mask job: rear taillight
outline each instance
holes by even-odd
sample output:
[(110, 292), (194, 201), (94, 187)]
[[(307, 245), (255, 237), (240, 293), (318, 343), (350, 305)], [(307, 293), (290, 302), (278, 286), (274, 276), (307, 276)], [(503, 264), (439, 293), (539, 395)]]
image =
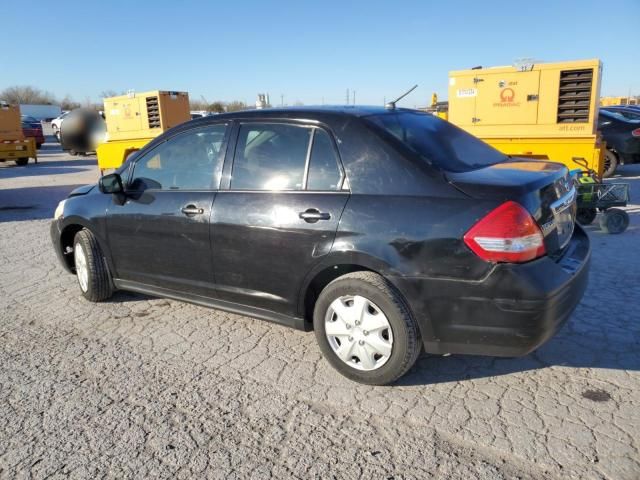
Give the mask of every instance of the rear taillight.
[(640, 137), (640, 128), (638, 128), (636, 129), (631, 132), (632, 136), (636, 137)]
[(507, 201), (489, 213), (475, 224), (464, 236), (465, 244), (477, 255), (485, 261), (519, 263), (532, 260), (545, 254), (544, 240), (541, 230), (529, 212), (516, 202)]

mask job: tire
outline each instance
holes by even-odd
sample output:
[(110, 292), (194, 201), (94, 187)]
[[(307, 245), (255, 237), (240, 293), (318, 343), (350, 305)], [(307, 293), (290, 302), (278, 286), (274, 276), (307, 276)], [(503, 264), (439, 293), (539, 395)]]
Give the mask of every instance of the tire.
[(107, 299), (112, 296), (113, 292), (112, 280), (105, 260), (101, 249), (95, 237), (90, 231), (83, 229), (76, 234), (74, 240), (74, 256), (76, 275), (83, 296), (88, 300), (94, 302), (99, 302)]
[(578, 222), (582, 225), (590, 225), (595, 219), (597, 215), (597, 210), (594, 208), (578, 208), (576, 217)]
[(606, 178), (611, 177), (615, 172), (617, 168), (619, 163), (617, 155), (612, 151), (607, 149), (605, 152), (604, 161), (604, 166), (603, 177)]
[[(335, 279), (322, 290), (315, 305), (313, 319), (316, 338), (323, 355), (336, 370), (346, 377), (357, 382), (372, 385), (385, 385), (393, 382), (406, 373), (414, 364), (421, 350), (422, 346), (418, 327), (401, 295), (392, 284), (376, 273), (363, 271), (350, 273)], [(341, 332), (328, 337), (326, 327), (333, 324)], [(334, 304), (344, 314), (340, 317), (334, 309)], [(337, 352), (342, 350), (346, 360), (341, 359)], [(374, 327), (371, 331), (366, 330), (367, 325)], [(382, 326), (386, 320), (387, 327)], [(377, 352), (385, 352), (384, 356)]]
[(619, 234), (625, 231), (629, 224), (629, 216), (626, 211), (616, 208), (612, 208), (605, 211), (600, 217), (599, 221), (601, 230), (610, 234)]
[(17, 158), (16, 160), (15, 158), (15, 163), (19, 166), (24, 166), (28, 164), (29, 158)]
[(41, 149), (41, 148), (43, 144), (41, 143), (39, 144), (37, 144), (36, 147), (37, 149)]

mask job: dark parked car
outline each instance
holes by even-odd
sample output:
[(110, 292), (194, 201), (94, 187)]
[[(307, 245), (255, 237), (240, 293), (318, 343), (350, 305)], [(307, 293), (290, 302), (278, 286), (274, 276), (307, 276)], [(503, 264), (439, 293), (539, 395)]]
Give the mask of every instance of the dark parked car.
[(610, 106), (606, 107), (603, 107), (599, 110), (602, 111), (614, 113), (617, 113), (630, 120), (640, 120), (640, 107), (636, 106)]
[(620, 112), (616, 110), (608, 108), (604, 108), (600, 110), (597, 127), (606, 143), (607, 149), (607, 156), (605, 160), (605, 176), (611, 176), (619, 164), (637, 163), (640, 162), (640, 111), (629, 108), (628, 110), (639, 114), (637, 119), (631, 118), (634, 115), (627, 112), (625, 116)]
[(44, 144), (45, 140), (43, 133), (43, 129), (41, 123), (35, 118), (30, 116), (22, 115), (21, 118), (23, 134), (26, 138), (34, 138), (34, 140), (38, 149)]
[(400, 377), (412, 366), (422, 348), (434, 354), (461, 353), (506, 356), (523, 355), (537, 348), (557, 331), (581, 299), (587, 283), (590, 249), (588, 237), (575, 222), (575, 190), (564, 165), (511, 159), (453, 125), (427, 114), (403, 109), (318, 107), (237, 112), (190, 121), (162, 134), (126, 162), (115, 174), (104, 176), (99, 183), (74, 190), (58, 207), (50, 230), (55, 250), (64, 268), (76, 273), (83, 296), (92, 301), (104, 300), (120, 289), (179, 299), (257, 317), (304, 330), (314, 329), (321, 351), (335, 368), (351, 379), (370, 384), (386, 384)]

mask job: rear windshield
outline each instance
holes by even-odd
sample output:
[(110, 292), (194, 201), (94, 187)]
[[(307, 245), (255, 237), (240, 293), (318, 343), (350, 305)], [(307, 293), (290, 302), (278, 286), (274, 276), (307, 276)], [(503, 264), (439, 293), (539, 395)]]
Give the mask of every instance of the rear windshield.
[(379, 114), (365, 117), (370, 121), (393, 135), (427, 162), (444, 171), (457, 172), (469, 171), (495, 164), (507, 160), (507, 156), (468, 133), (448, 122), (438, 119), (426, 112), (403, 112)]

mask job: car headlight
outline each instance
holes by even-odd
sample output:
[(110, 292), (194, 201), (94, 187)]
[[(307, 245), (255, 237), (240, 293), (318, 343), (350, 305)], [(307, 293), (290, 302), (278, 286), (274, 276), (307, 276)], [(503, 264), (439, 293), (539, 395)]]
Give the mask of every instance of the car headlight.
[(66, 198), (65, 200), (60, 201), (55, 210), (54, 215), (54, 219), (58, 219), (62, 217), (64, 212), (64, 207), (66, 202)]

